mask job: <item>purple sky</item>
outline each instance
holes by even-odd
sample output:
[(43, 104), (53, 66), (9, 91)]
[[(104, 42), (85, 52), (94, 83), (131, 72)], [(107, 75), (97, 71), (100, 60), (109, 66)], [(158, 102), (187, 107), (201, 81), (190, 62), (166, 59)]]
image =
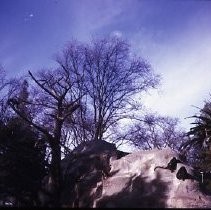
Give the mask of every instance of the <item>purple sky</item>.
[(52, 59), (53, 54), (61, 50), (65, 43), (74, 38), (83, 41), (88, 41), (92, 36), (115, 35), (128, 39), (136, 53), (147, 59), (151, 64), (156, 72), (162, 75), (162, 84), (159, 91), (153, 91), (150, 96), (146, 97), (145, 102), (153, 111), (157, 111), (161, 114), (180, 118), (183, 125), (188, 127), (190, 121), (182, 119), (199, 111), (190, 105), (202, 106), (204, 99), (208, 98), (211, 86), (211, 1), (195, 0), (101, 0), (0, 0), (0, 63), (10, 75), (20, 75), (29, 69), (35, 71), (44, 67), (50, 67), (55, 64)]

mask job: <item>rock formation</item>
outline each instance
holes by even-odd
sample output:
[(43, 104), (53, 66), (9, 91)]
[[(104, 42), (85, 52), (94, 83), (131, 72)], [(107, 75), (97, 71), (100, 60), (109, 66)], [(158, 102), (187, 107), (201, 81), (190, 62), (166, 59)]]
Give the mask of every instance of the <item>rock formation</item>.
[[(114, 145), (103, 141), (99, 142), (89, 142), (85, 143), (79, 147), (69, 156), (62, 161), (63, 174), (64, 180), (62, 195), (62, 199), (63, 207), (119, 207), (156, 208), (160, 207), (165, 208), (171, 207), (176, 208), (203, 208), (211, 206), (211, 196), (203, 194), (199, 188), (200, 182), (200, 178), (193, 175), (193, 171), (191, 167), (178, 162), (176, 170), (172, 172), (166, 169), (158, 168), (154, 171), (155, 166), (166, 166), (173, 157), (179, 158), (177, 154), (169, 148), (161, 150), (154, 149), (149, 151), (142, 151), (129, 154), (118, 151)], [(179, 173), (185, 169), (188, 175), (186, 179)]]

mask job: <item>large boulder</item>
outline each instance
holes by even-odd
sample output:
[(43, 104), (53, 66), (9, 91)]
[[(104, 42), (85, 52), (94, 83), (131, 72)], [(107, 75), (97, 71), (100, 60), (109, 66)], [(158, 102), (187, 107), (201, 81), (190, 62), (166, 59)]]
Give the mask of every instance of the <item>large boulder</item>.
[[(193, 171), (191, 167), (178, 162), (176, 170), (172, 172), (168, 169), (158, 168), (154, 170), (156, 166), (166, 166), (173, 157), (179, 158), (177, 154), (169, 148), (161, 150), (154, 149), (149, 151), (142, 151), (129, 154), (120, 153), (118, 157), (118, 150), (113, 146), (106, 142), (100, 142), (101, 146), (95, 145), (99, 149), (95, 151), (95, 147), (91, 142), (92, 148), (86, 149), (82, 146), (78, 150), (74, 160), (73, 156), (63, 160), (64, 179), (64, 183), (62, 195), (62, 199), (63, 207), (149, 207), (153, 208), (160, 207), (169, 207), (180, 208), (184, 207), (191, 208), (198, 208), (209, 207), (211, 204), (211, 196), (203, 194), (200, 190), (200, 177), (194, 178)], [(186, 177), (180, 177), (178, 171), (181, 172), (181, 167), (186, 170), (189, 175)], [(83, 153), (83, 155), (78, 155)]]
[(84, 142), (72, 151), (73, 152), (63, 159), (61, 164), (62, 168), (63, 183), (62, 188), (62, 201), (63, 206), (78, 207), (89, 207), (93, 206), (94, 196), (92, 196), (92, 189), (96, 187), (98, 183), (110, 175), (111, 166), (110, 164), (111, 160), (116, 160), (130, 153), (118, 151), (115, 145), (104, 141), (90, 141), (88, 142)]

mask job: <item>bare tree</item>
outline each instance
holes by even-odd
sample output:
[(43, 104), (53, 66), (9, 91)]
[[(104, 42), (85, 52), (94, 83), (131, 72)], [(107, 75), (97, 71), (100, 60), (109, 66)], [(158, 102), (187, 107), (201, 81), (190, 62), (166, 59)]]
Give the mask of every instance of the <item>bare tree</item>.
[(148, 114), (142, 119), (137, 119), (137, 122), (133, 124), (130, 128), (125, 137), (125, 139), (133, 145), (139, 148), (144, 149), (150, 149), (157, 148), (159, 149), (167, 147), (167, 146), (173, 149), (178, 151), (178, 150), (181, 145), (185, 140), (184, 138), (185, 136), (185, 131), (181, 128), (179, 127), (178, 118), (164, 117), (154, 114)]
[(150, 88), (155, 88), (159, 80), (157, 75), (154, 75), (149, 64), (141, 58), (137, 58), (133, 55), (131, 53), (129, 44), (125, 41), (114, 37), (114, 38), (95, 40), (90, 45), (85, 48), (86, 64), (85, 62), (86, 79), (85, 81), (88, 94), (90, 98), (89, 100), (91, 104), (94, 115), (93, 114), (94, 130), (94, 139), (99, 140), (103, 139), (105, 133), (120, 120), (128, 116), (133, 108), (136, 94), (140, 94)]
[[(65, 122), (80, 106), (80, 100), (81, 95), (78, 94), (78, 88), (79, 82), (78, 78), (74, 78), (67, 69), (60, 65), (59, 68), (55, 70), (43, 70), (39, 72), (36, 76), (29, 71), (29, 75), (31, 80), (31, 87), (30, 94), (28, 97), (26, 89), (13, 96), (8, 102), (12, 109), (24, 120), (40, 132), (45, 135), (45, 138), (50, 147), (51, 151), (50, 174), (52, 194), (52, 206), (60, 206), (61, 168), (61, 146), (63, 145), (62, 138), (62, 130)], [(28, 115), (24, 110), (23, 112), (23, 107), (27, 108)]]
[[(134, 108), (135, 100), (135, 96), (151, 88), (155, 88), (159, 82), (159, 76), (154, 74), (149, 64), (141, 58), (132, 55), (129, 44), (125, 41), (115, 37), (116, 38), (94, 39), (89, 45), (72, 43), (66, 47), (65, 55), (62, 56), (65, 60), (60, 59), (60, 63), (64, 65), (69, 62), (71, 65), (75, 64), (75, 68), (77, 68), (79, 74), (83, 75), (83, 82), (86, 94), (86, 97), (83, 98), (83, 109), (79, 110), (76, 119), (79, 122), (74, 125), (81, 124), (76, 130), (77, 135), (84, 133), (84, 137), (88, 136), (95, 140), (101, 140), (112, 136), (110, 128), (116, 126), (120, 120), (129, 116)], [(73, 62), (73, 60), (78, 60), (77, 56), (79, 51), (83, 53), (79, 60), (83, 63)]]

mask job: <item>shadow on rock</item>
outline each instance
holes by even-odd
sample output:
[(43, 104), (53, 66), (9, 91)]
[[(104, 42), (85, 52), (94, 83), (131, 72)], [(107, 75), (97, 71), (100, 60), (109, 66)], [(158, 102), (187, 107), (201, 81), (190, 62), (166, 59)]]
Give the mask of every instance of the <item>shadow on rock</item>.
[(155, 179), (150, 182), (147, 181), (145, 177), (143, 177), (139, 176), (135, 178), (131, 178), (131, 179), (127, 184), (125, 188), (120, 192), (111, 196), (107, 196), (102, 198), (102, 199), (97, 202), (96, 207), (107, 208), (111, 207), (124, 208), (130, 208), (128, 207), (135, 208), (165, 208), (166, 206), (166, 202), (168, 194), (168, 183), (161, 181), (161, 180), (158, 174)]

